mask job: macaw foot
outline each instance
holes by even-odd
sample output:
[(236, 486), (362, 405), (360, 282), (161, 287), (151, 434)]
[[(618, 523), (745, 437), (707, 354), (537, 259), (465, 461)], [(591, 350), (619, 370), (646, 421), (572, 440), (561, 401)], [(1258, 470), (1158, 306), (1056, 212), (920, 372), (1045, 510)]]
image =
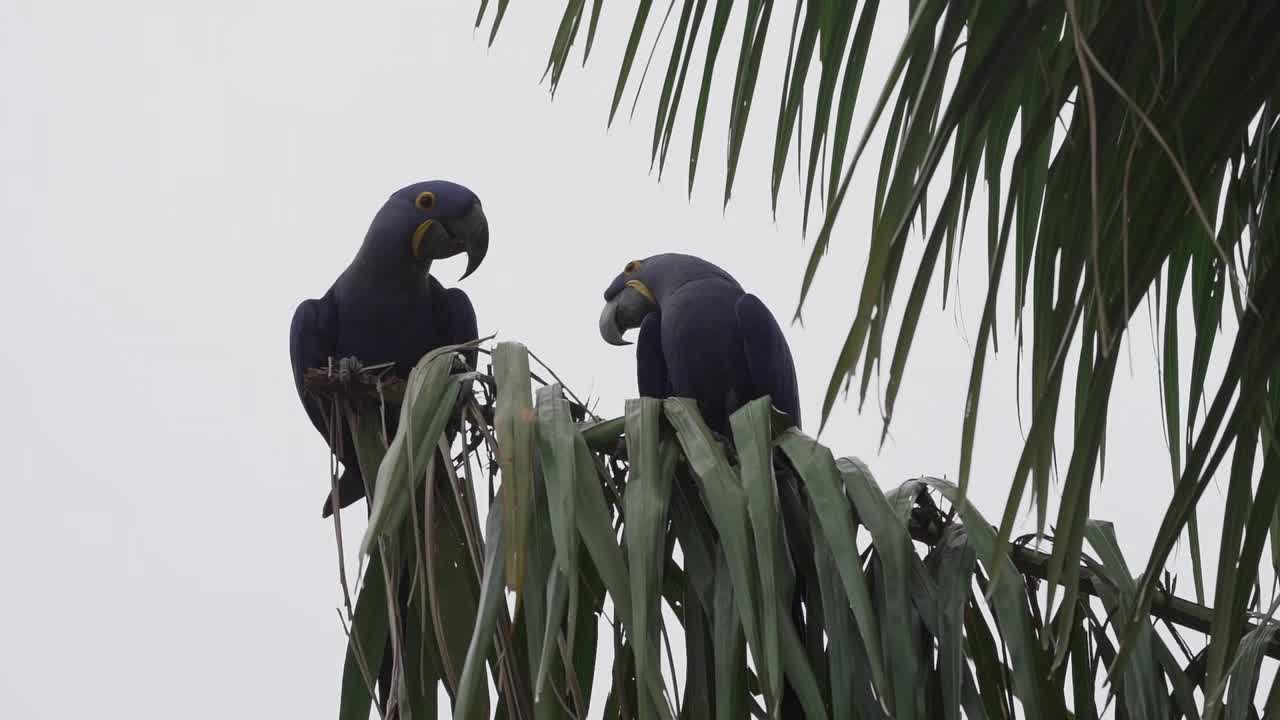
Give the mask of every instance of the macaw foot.
[(363, 366), (362, 362), (357, 358), (353, 356), (340, 358), (337, 362), (337, 375), (339, 382), (345, 385), (350, 385), (362, 370)]
[(731, 463), (736, 463), (737, 459), (736, 449), (731, 439), (715, 430), (708, 428), (712, 436), (721, 446), (725, 453), (727, 460)]

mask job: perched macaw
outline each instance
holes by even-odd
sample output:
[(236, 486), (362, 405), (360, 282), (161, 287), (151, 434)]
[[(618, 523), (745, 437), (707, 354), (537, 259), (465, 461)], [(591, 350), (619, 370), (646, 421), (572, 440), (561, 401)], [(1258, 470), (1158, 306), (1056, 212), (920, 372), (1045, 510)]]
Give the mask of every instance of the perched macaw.
[[(307, 368), (337, 366), (345, 373), (362, 365), (395, 363), (392, 373), (404, 378), (421, 357), (437, 347), (471, 341), (478, 337), (476, 316), (469, 297), (459, 288), (446, 289), (429, 272), (432, 261), (467, 253), (468, 261), (463, 279), (476, 270), (486, 255), (489, 237), (488, 224), (477, 195), (467, 188), (448, 181), (428, 181), (411, 185), (394, 192), (377, 213), (355, 257), (322, 298), (304, 300), (295, 311), (290, 332), (290, 351), (294, 378), (300, 398), (315, 427), (328, 441), (330, 434), (318, 401), (303, 391), (303, 373)], [(339, 479), (339, 508), (347, 506), (365, 496), (365, 485), (355, 458), (350, 430), (344, 425), (339, 457), (344, 469)], [(398, 414), (388, 413), (388, 432), (394, 435)], [(328, 495), (321, 512), (326, 517), (335, 511)], [(475, 365), (474, 351), (467, 359)]]
[(605, 305), (598, 323), (603, 340), (615, 345), (628, 345), (622, 334), (639, 327), (636, 352), (639, 395), (656, 398), (687, 397), (695, 400), (710, 429), (728, 437), (729, 415), (750, 401), (768, 394), (775, 407), (788, 414), (798, 428), (801, 421), (797, 380), (790, 349), (776, 319), (758, 298), (744, 290), (735, 279), (718, 266), (694, 256), (671, 253), (630, 261), (604, 292)]
[[(730, 415), (748, 402), (768, 394), (774, 407), (788, 414), (797, 428), (801, 421), (797, 378), (790, 349), (778, 323), (765, 305), (719, 266), (690, 255), (668, 253), (629, 262), (604, 293), (605, 305), (598, 321), (603, 340), (615, 345), (627, 345), (622, 334), (631, 329), (639, 328), (636, 349), (638, 393), (647, 398), (685, 397), (694, 399), (707, 425), (726, 439), (730, 436)], [(791, 620), (802, 641), (806, 637), (803, 606), (808, 592), (799, 576), (792, 595)], [(798, 695), (788, 682), (784, 684), (780, 710), (783, 718), (804, 717)]]

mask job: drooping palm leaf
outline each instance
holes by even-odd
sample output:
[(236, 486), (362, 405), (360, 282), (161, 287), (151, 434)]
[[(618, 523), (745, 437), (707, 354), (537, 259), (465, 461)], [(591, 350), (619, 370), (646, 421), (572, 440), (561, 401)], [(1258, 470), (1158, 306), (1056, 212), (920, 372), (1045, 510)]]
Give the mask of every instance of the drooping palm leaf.
[[(949, 483), (922, 477), (885, 492), (857, 458), (839, 458), (814, 440), (776, 425), (766, 398), (749, 404), (731, 417), (735, 445), (728, 449), (710, 433), (690, 400), (633, 400), (619, 421), (586, 421), (557, 384), (536, 388), (532, 486), (519, 496), (499, 443), (524, 441), (500, 427), (498, 407), (535, 384), (519, 343), (501, 343), (496, 377), (458, 369), (461, 355), (449, 349), (424, 359), (405, 388), (339, 383), (314, 374), (310, 386), (344, 408), (357, 432), (360, 457), (388, 477), (406, 464), (407, 448), (430, 448), (415, 475), (382, 487), (406, 498), (404, 514), (383, 516), (349, 624), (352, 629), (342, 693), (342, 717), (361, 717), (373, 699), (372, 678), (394, 678), (390, 712), (431, 718), (437, 684), (444, 681), (455, 717), (586, 717), (594, 672), (608, 651), (616, 655), (605, 718), (742, 717), (748, 708), (779, 709), (781, 681), (794, 688), (808, 717), (999, 717), (1012, 707), (1024, 717), (1059, 717), (1071, 706), (1079, 717), (1097, 717), (1091, 698), (1100, 689), (1113, 689), (1128, 707), (1170, 706), (1194, 718), (1193, 681), (1211, 692), (1232, 678), (1225, 708), (1234, 716), (1254, 700), (1243, 688), (1257, 688), (1260, 658), (1280, 658), (1272, 621), (1238, 623), (1221, 672), (1207, 674), (1200, 660), (1177, 661), (1147, 619), (1115, 686), (1101, 685), (1117, 655), (1127, 627), (1115, 623), (1137, 608), (1139, 584), (1129, 577), (1107, 526), (1090, 523), (1087, 537), (1100, 559), (1085, 558), (1075, 612), (1048, 616), (1036, 582), (1048, 576), (1052, 557), (1016, 543), (996, 554), (997, 530)], [(509, 615), (507, 563), (516, 550), (506, 535), (512, 497), (522, 497), (527, 520), (516, 616)], [(1160, 591), (1151, 606), (1155, 618), (1204, 631), (1215, 623), (1213, 612)], [(414, 422), (385, 449), (377, 414), (403, 397), (402, 418), (446, 416), (446, 423)], [(671, 640), (688, 650), (684, 676), (661, 666), (661, 648)], [(792, 587), (807, 586), (803, 638), (786, 612)], [(605, 615), (615, 630), (614, 648), (599, 645), (596, 627)], [(1062, 656), (1076, 677), (1071, 685), (1051, 670), (1053, 657)], [(1255, 548), (1258, 524), (1244, 532), (1245, 548)], [(383, 643), (390, 639), (391, 667), (383, 667)], [(499, 694), (487, 696), (486, 672)]]
[[(872, 375), (889, 360), (883, 405), (887, 432), (919, 322), (942, 260), (944, 296), (978, 181), (987, 183), (986, 290), (961, 426), (960, 497), (968, 491), (987, 355), (997, 348), (1000, 291), (1012, 298), (1011, 317), (1029, 393), (1031, 421), (988, 563), (1007, 552), (1018, 509), (1029, 500), (1036, 508), (1038, 531), (1046, 529), (1058, 421), (1069, 409), (1070, 433), (1049, 573), (1049, 603), (1061, 609), (1061, 632), (1073, 632), (1092, 490), (1103, 458), (1110, 398), (1120, 346), (1131, 318), (1147, 299), (1162, 324), (1162, 409), (1175, 490), (1154, 548), (1136, 587), (1129, 620), (1145, 617), (1174, 542), (1188, 534), (1197, 600), (1206, 601), (1196, 510), (1203, 489), (1220, 468), (1230, 477), (1226, 525), (1232, 528), (1219, 547), (1215, 602), (1231, 609), (1216, 625), (1207, 671), (1216, 682), (1225, 673), (1265, 535), (1280, 540), (1280, 513), (1249, 512), (1257, 500), (1269, 507), (1277, 448), (1271, 441), (1280, 409), (1280, 271), (1280, 219), (1270, 193), (1280, 168), (1280, 72), (1280, 6), (1275, 3), (1152, 2), (918, 0), (889, 8), (874, 2), (801, 0), (775, 8), (770, 0), (716, 0), (711, 23), (702, 22), (706, 3), (684, 3), (653, 131), (659, 169), (665, 164), (685, 87), (699, 86), (692, 122), (689, 182), (694, 182), (713, 85), (725, 85), (730, 104), (725, 198), (732, 188), (752, 106), (762, 93), (777, 92), (779, 110), (772, 129), (771, 189), (776, 195), (791, 159), (804, 171), (805, 223), (817, 168), (829, 178), (826, 210), (803, 278), (798, 317), (832, 241), (864, 243), (867, 260), (858, 305), (823, 399), (824, 423), (842, 389), (860, 372), (863, 401)], [(906, 11), (909, 26), (864, 130), (850, 124), (870, 38), (884, 13)], [(836, 220), (874, 127), (886, 129), (872, 217), (860, 219), (858, 231), (837, 230)], [(764, 43), (788, 42), (782, 88), (756, 87)], [(1183, 356), (1178, 311), (1189, 303), (1194, 321), (1191, 356)], [(642, 11), (635, 16), (626, 57), (631, 57), (653, 18)], [(1123, 665), (1142, 626), (1120, 619), (1128, 628), (1116, 652)], [(700, 33), (705, 41), (701, 78), (685, 82)], [(909, 265), (906, 248), (915, 226), (924, 229), (924, 251)], [(736, 66), (724, 67), (725, 38), (739, 37)], [(1220, 380), (1209, 375), (1214, 352), (1231, 358)], [(1052, 662), (1061, 668), (1071, 647), (1064, 634)], [(616, 84), (619, 97), (629, 81), (627, 60)], [(929, 211), (929, 188), (941, 188), (942, 200)], [(813, 106), (807, 128), (798, 109)], [(788, 152), (793, 139), (809, 154)], [(770, 20), (787, 29), (769, 33)]]

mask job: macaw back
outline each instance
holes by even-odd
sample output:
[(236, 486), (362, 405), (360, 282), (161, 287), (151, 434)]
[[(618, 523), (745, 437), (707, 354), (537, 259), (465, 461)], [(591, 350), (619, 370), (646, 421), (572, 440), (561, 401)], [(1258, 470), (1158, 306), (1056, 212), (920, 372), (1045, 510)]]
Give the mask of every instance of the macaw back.
[(686, 284), (669, 297), (661, 313), (661, 342), (672, 396), (693, 398), (712, 430), (728, 435), (729, 415), (751, 399), (753, 386), (742, 347), (743, 343), (735, 312), (736, 303), (744, 294), (741, 288), (718, 279), (705, 279)]

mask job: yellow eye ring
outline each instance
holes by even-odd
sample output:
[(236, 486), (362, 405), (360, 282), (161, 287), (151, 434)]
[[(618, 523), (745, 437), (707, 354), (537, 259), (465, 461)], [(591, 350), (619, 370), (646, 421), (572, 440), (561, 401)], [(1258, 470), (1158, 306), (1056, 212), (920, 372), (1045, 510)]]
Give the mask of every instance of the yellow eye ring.
[(628, 275), (632, 274), (638, 270), (641, 266), (641, 262), (637, 260), (633, 260), (628, 263), (624, 268), (624, 274)]
[(434, 193), (429, 191), (424, 191), (419, 194), (416, 199), (415, 202), (416, 207), (424, 211), (428, 211), (434, 208), (436, 201), (436, 197)]

